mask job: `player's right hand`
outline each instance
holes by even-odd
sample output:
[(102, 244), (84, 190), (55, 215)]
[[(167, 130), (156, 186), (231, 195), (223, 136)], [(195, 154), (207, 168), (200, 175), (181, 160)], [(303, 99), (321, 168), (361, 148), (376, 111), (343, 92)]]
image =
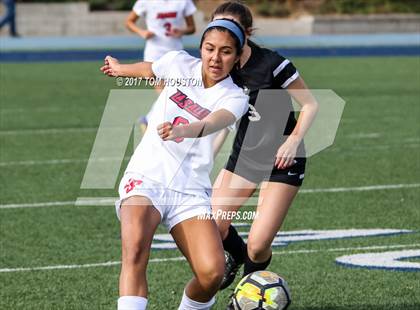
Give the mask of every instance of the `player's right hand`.
[(103, 65), (100, 69), (104, 74), (109, 76), (112, 77), (117, 77), (118, 75), (118, 66), (120, 65), (118, 60), (117, 59), (110, 56), (106, 56), (104, 60), (104, 67)]
[(182, 37), (184, 33), (185, 32), (180, 29), (174, 28), (170, 29), (172, 30), (166, 32), (166, 35), (172, 37), (176, 38), (180, 38)]
[(146, 40), (147, 40), (155, 36), (155, 33), (151, 32), (152, 31), (145, 30), (141, 36)]

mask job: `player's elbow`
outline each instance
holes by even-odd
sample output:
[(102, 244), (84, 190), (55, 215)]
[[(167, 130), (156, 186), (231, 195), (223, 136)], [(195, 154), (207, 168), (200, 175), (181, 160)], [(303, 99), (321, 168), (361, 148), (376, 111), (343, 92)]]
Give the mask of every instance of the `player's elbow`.
[(307, 111), (314, 115), (316, 115), (319, 109), (319, 104), (317, 100), (314, 97), (310, 96), (306, 98), (300, 103), (303, 111)]
[(125, 21), (125, 27), (129, 30), (133, 32), (134, 32), (134, 28), (137, 26), (135, 24), (138, 18), (132, 11), (126, 18)]
[(130, 19), (127, 18), (125, 21), (125, 26), (128, 30), (132, 31), (132, 27), (133, 23)]
[(318, 113), (319, 109), (319, 105), (318, 101), (314, 99), (310, 104), (312, 110), (315, 116)]

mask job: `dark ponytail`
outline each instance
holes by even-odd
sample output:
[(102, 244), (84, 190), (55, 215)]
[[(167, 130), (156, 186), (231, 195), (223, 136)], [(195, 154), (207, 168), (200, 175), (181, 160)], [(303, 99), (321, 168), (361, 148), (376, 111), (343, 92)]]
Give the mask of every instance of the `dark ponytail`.
[(247, 6), (238, 1), (229, 1), (222, 4), (216, 8), (211, 17), (212, 21), (216, 15), (231, 15), (237, 17), (241, 25), (244, 29), (247, 35), (253, 34), (248, 31), (253, 28), (253, 18), (251, 12)]

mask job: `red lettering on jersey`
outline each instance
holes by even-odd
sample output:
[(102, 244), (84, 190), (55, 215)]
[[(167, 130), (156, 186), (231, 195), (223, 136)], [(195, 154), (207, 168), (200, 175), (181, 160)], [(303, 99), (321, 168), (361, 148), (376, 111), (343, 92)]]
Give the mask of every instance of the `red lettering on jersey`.
[(137, 180), (130, 178), (127, 183), (124, 187), (124, 188), (127, 194), (128, 193), (133, 190), (136, 186), (140, 186), (141, 185), (143, 181), (141, 180)]
[(181, 108), (188, 109), (189, 109), (189, 107), (195, 104), (191, 99), (187, 98), (183, 103), (183, 107)]
[(175, 18), (177, 17), (177, 13), (176, 11), (174, 12), (166, 12), (158, 13), (156, 17), (158, 19)]
[(177, 92), (170, 97), (170, 99), (179, 105), (188, 97), (180, 91), (178, 90)]
[(169, 97), (172, 101), (178, 105), (178, 107), (186, 111), (198, 119), (201, 120), (205, 117), (211, 113), (211, 111), (201, 106), (197, 103), (194, 102), (185, 94), (178, 89), (177, 88), (177, 92)]
[(209, 113), (210, 115), (210, 111), (198, 105), (194, 105), (196, 106), (191, 107), (192, 113), (193, 113), (198, 116), (197, 117), (197, 118), (201, 119), (205, 118)]

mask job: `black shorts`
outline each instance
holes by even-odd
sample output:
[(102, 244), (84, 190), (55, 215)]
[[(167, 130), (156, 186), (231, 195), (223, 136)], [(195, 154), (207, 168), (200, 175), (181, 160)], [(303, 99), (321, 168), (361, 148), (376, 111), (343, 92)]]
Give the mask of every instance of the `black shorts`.
[(306, 162), (306, 158), (295, 158), (295, 163), (291, 166), (285, 169), (277, 169), (274, 165), (270, 173), (266, 170), (262, 170), (257, 167), (244, 159), (238, 161), (237, 157), (231, 155), (228, 160), (225, 169), (248, 180), (249, 181), (258, 184), (263, 181), (283, 183), (295, 186), (301, 186), (303, 182), (305, 170)]

